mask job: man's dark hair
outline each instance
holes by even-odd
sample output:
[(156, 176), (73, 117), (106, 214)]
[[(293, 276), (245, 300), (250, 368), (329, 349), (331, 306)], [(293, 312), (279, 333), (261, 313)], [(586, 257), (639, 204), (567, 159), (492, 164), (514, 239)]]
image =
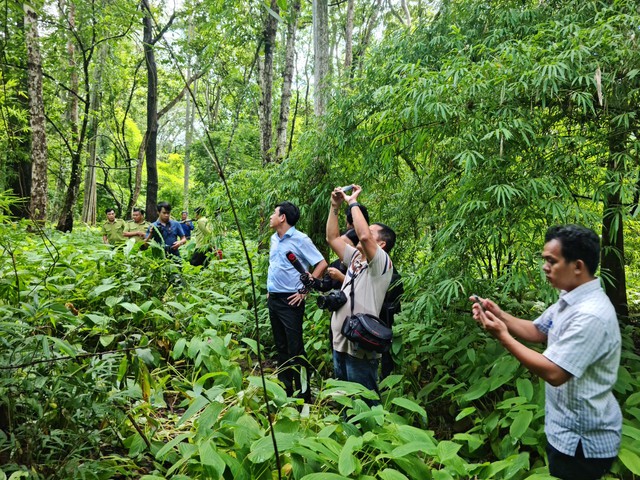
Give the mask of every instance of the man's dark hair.
[(344, 233), (344, 237), (345, 236), (352, 242), (354, 246), (357, 246), (359, 242), (359, 239), (355, 230), (356, 229), (350, 229)]
[(195, 214), (198, 215), (203, 215), (201, 214), (205, 213), (205, 208), (203, 206), (199, 206), (194, 209)]
[(280, 214), (284, 214), (286, 218), (287, 223), (291, 226), (295, 226), (300, 217), (300, 212), (297, 206), (288, 201), (284, 201), (276, 205), (276, 208), (279, 208)]
[(373, 223), (381, 228), (379, 234), (380, 240), (384, 241), (385, 245), (384, 250), (388, 253), (390, 253), (396, 242), (396, 234), (393, 229), (386, 225), (382, 223)]
[(160, 213), (163, 207), (167, 212), (171, 212), (172, 207), (171, 206), (168, 202), (161, 202), (157, 204), (157, 212)]
[(582, 260), (585, 264), (590, 274), (593, 276), (598, 268), (600, 255), (600, 237), (592, 230), (582, 226), (573, 224), (568, 225), (554, 226), (548, 229), (545, 236), (545, 244), (555, 239), (559, 241), (561, 245), (561, 253), (565, 260), (569, 262), (578, 260)]
[(111, 212), (115, 212), (114, 208), (110, 208), (112, 207), (108, 208), (105, 210), (105, 214), (107, 214)]
[[(369, 216), (367, 208), (363, 205), (359, 205), (359, 208), (368, 224), (369, 224)], [(353, 225), (353, 217), (351, 211), (351, 206), (349, 206), (347, 210), (346, 217), (346, 219), (347, 223)]]
[(142, 208), (138, 207), (134, 207), (133, 210), (133, 212), (138, 212), (142, 214), (144, 217), (145, 212)]

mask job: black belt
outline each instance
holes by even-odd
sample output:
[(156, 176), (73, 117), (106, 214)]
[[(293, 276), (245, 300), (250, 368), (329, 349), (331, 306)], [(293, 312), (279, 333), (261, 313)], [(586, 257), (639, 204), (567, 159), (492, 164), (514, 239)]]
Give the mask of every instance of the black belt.
[(278, 298), (287, 298), (299, 292), (269, 292), (269, 297)]

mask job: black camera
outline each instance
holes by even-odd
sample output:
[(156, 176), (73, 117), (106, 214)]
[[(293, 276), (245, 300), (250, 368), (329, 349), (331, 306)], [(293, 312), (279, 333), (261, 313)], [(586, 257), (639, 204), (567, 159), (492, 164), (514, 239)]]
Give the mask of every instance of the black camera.
[(340, 309), (347, 301), (347, 297), (342, 290), (338, 291), (333, 291), (328, 294), (317, 298), (317, 306), (321, 309), (325, 309), (331, 312), (334, 312)]

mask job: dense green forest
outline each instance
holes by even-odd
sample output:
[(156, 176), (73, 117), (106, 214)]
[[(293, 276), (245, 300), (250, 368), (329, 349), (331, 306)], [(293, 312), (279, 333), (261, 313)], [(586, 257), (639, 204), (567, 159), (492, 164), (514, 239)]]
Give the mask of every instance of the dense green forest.
[[(0, 252), (0, 478), (287, 479), (550, 479), (545, 457), (544, 382), (532, 375), (471, 319), (469, 294), (495, 298), (507, 311), (532, 320), (558, 298), (540, 268), (545, 229), (554, 224), (579, 223), (602, 235), (601, 278), (618, 315), (623, 341), (621, 366), (614, 392), (624, 415), (622, 446), (608, 479), (640, 477), (640, 239), (640, 6), (633, 0), (494, 0), (202, 0), (198, 1), (44, 0), (28, 3), (0, 0)], [(372, 220), (390, 225), (399, 235), (392, 257), (404, 280), (403, 307), (394, 327), (395, 372), (381, 383), (381, 405), (369, 406), (372, 393), (358, 385), (333, 379), (328, 314), (316, 307), (313, 293), (305, 312), (304, 339), (312, 371), (312, 405), (287, 397), (275, 373), (273, 340), (265, 301), (271, 214), (278, 201), (289, 200), (301, 207), (300, 226), (331, 261), (324, 234), (332, 188), (353, 183), (360, 185)], [(172, 262), (155, 246), (143, 251), (133, 240), (117, 250), (103, 244), (100, 229), (107, 207), (126, 220), (138, 206), (154, 221), (158, 201), (169, 201), (177, 212), (203, 206), (215, 227), (210, 242), (224, 252), (206, 268)], [(182, 248), (185, 259), (193, 249), (192, 242)]]

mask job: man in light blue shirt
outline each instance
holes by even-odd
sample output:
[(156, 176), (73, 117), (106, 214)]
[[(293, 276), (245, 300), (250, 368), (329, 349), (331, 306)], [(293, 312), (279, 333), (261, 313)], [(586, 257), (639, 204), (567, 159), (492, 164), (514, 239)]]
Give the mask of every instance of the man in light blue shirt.
[(290, 202), (282, 202), (276, 206), (270, 218), (270, 227), (275, 231), (270, 240), (270, 252), (267, 282), (269, 316), (272, 327), (277, 354), (279, 378), (284, 385), (288, 396), (292, 396), (296, 390), (305, 401), (310, 402), (310, 388), (301, 384), (300, 371), (307, 366), (302, 330), (306, 294), (298, 292), (303, 286), (300, 278), (300, 274), (287, 257), (287, 252), (292, 252), (306, 271), (313, 267), (312, 277), (321, 278), (327, 266), (326, 261), (307, 235), (297, 230), (295, 226), (300, 217), (299, 209)]
[[(576, 225), (551, 227), (547, 232), (542, 256), (544, 261), (543, 270), (549, 282), (561, 291), (559, 300), (533, 322), (517, 318), (503, 311), (491, 300), (478, 298), (473, 307), (474, 319), (501, 342), (505, 348), (533, 373), (544, 379), (546, 383), (545, 431), (548, 441), (547, 452), (550, 474), (563, 479), (589, 480), (601, 478), (610, 468), (619, 450), (622, 426), (622, 417), (620, 408), (612, 392), (617, 376), (621, 351), (621, 338), (615, 310), (595, 275), (600, 257), (600, 239), (594, 231)], [(541, 354), (525, 346), (513, 337), (526, 341), (546, 343), (547, 349)]]

